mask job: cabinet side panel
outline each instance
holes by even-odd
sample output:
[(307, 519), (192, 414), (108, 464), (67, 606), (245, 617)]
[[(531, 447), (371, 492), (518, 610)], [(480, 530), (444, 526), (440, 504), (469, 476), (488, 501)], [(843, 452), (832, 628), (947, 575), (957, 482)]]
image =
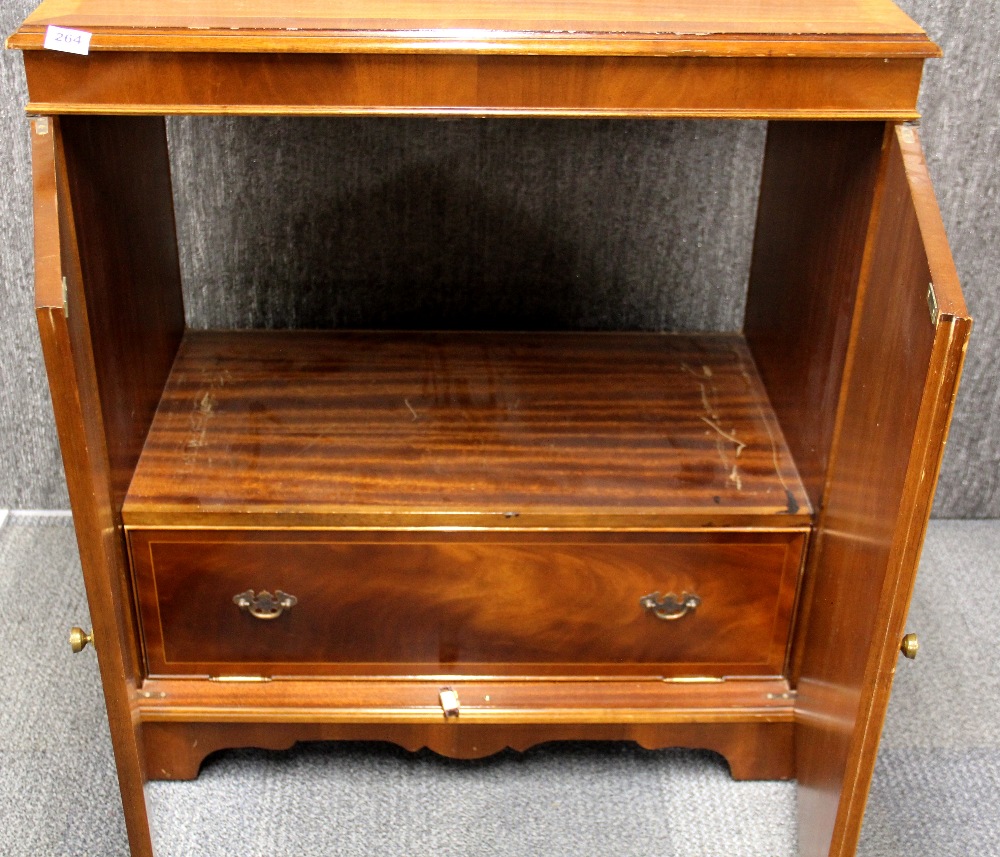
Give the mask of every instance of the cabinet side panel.
[(111, 496), (117, 516), (183, 332), (184, 318), (165, 127), (162, 117), (65, 117), (60, 124), (64, 142), (68, 187), (72, 198), (81, 271), (82, 296), (89, 324), (89, 339), (110, 466)]
[[(852, 329), (844, 388), (844, 407), (832, 450), (825, 508), (821, 513), (814, 542), (813, 578), (804, 607), (810, 623), (803, 633), (797, 705), (796, 751), (799, 785), (800, 847), (803, 854), (847, 857), (854, 853), (914, 579), (970, 327), (919, 148), (911, 129), (900, 129), (888, 136), (884, 178), (865, 255), (858, 314)], [(940, 303), (937, 314), (929, 308), (928, 290), (931, 280)]]
[(820, 507), (862, 257), (878, 169), (884, 125), (880, 123), (831, 123), (771, 122), (768, 131), (744, 329), (746, 337), (813, 507)]
[(131, 850), (136, 857), (151, 856), (148, 819), (143, 793), (144, 772), (141, 729), (130, 705), (140, 678), (126, 559), (118, 511), (113, 507), (108, 449), (98, 399), (86, 314), (80, 300), (80, 263), (60, 129), (57, 120), (45, 119), (37, 121), (33, 133), (33, 159), (36, 243), (36, 313), (65, 468), (108, 715)]

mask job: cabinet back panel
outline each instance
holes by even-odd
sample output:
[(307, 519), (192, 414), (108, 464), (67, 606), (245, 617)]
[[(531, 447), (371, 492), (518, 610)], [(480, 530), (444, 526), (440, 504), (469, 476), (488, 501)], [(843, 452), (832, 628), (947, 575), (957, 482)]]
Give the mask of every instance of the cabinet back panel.
[(579, 120), (212, 118), (169, 119), (188, 321), (192, 326), (214, 328), (281, 327), (512, 329), (738, 330), (741, 324), (764, 137), (764, 123)]

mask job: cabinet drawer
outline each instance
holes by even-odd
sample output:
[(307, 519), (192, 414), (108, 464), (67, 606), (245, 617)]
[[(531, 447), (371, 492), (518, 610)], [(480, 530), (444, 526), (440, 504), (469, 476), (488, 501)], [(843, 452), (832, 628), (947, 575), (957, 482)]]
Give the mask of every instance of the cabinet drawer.
[[(129, 534), (149, 674), (378, 675), (774, 675), (782, 673), (805, 536), (803, 532), (593, 533), (353, 533), (314, 531), (140, 530)], [(290, 597), (278, 605), (279, 592)]]

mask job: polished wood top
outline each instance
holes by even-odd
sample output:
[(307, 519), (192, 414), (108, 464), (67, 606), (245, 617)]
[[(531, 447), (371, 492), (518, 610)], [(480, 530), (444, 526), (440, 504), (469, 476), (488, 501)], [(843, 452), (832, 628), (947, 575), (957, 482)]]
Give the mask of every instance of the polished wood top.
[[(433, 0), (298, 0), (293, 4), (267, 0), (45, 0), (6, 44), (24, 51), (30, 114), (169, 114), (388, 115), (629, 116), (646, 118), (863, 119), (914, 120), (924, 58), (940, 55), (938, 47), (890, 0), (772, 0), (748, 4), (737, 0), (564, 0), (474, 0), (462, 4)], [(91, 32), (88, 57), (41, 49), (49, 24)]]
[(624, 515), (636, 525), (714, 525), (802, 526), (809, 523), (809, 503), (742, 337), (736, 335), (287, 332), (188, 332), (177, 358), (124, 505), (124, 520), (131, 525), (385, 525), (384, 516), (450, 525), (531, 526), (556, 522), (578, 527)]
[(293, 4), (271, 0), (45, 0), (9, 41), (11, 47), (39, 50), (48, 24), (92, 31), (91, 50), (262, 52), (354, 52), (533, 53), (752, 56), (933, 56), (939, 53), (922, 29), (889, 0), (772, 0), (750, 4), (741, 0), (525, 0), (471, 0), (460, 4), (445, 0), (298, 0)]

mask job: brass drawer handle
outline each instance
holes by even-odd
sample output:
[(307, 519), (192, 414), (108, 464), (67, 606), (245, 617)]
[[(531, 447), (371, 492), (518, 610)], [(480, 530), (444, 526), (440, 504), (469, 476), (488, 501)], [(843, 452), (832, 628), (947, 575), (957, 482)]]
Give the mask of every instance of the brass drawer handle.
[(640, 600), (640, 605), (659, 619), (667, 621), (679, 619), (696, 609), (701, 604), (701, 599), (696, 594), (683, 593), (679, 599), (672, 593), (662, 596), (658, 591), (644, 596)]
[(257, 594), (251, 589), (234, 596), (232, 600), (240, 609), (250, 613), (253, 617), (263, 620), (271, 620), (281, 616), (284, 611), (289, 609), (297, 603), (297, 598), (277, 589), (273, 596), (270, 592), (264, 590)]

